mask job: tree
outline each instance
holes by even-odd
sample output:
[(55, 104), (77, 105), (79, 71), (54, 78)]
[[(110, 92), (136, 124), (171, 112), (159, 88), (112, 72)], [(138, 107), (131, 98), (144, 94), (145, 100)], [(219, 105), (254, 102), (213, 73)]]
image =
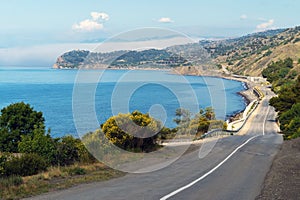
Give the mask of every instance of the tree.
[(176, 118), (175, 117), (174, 121), (177, 125), (186, 123), (190, 121), (191, 119), (191, 112), (188, 110), (183, 108), (180, 108), (176, 109), (176, 114), (175, 112)]
[(45, 129), (44, 120), (45, 122), (42, 112), (38, 112), (33, 109), (29, 104), (26, 104), (23, 102), (12, 104), (6, 107), (1, 110), (0, 121), (0, 145), (0, 151), (9, 152), (18, 152), (18, 143), (21, 139), (21, 135), (29, 135), (33, 136), (34, 130), (36, 129), (43, 130)]
[(207, 120), (215, 120), (216, 118), (215, 113), (212, 107), (207, 107), (206, 109), (205, 107), (204, 115)]
[(52, 138), (51, 137), (49, 133), (45, 134), (44, 130), (39, 129), (35, 129), (34, 131), (34, 135), (33, 136), (29, 135), (23, 135), (21, 136), (21, 140), (18, 144), (18, 151), (21, 153), (33, 153), (37, 154), (45, 159), (49, 164), (53, 164), (55, 163), (56, 151), (56, 141)]

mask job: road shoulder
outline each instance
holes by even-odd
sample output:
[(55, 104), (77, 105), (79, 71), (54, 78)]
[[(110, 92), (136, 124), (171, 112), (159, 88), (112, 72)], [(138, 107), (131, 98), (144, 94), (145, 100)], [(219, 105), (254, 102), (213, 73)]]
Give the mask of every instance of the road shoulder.
[(300, 138), (288, 141), (284, 141), (284, 142), (280, 150), (276, 156), (273, 162), (272, 166), (265, 179), (261, 193), (255, 200), (279, 199), (300, 199), (300, 165)]

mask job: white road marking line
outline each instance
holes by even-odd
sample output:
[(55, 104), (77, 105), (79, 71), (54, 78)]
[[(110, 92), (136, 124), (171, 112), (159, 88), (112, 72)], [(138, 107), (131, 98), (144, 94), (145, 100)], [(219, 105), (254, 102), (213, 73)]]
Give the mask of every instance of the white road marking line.
[[(218, 169), (220, 167), (228, 160), (240, 149), (246, 145), (248, 143), (260, 135), (257, 135), (250, 138), (245, 142), (238, 147), (229, 155), (221, 162), (216, 166), (208, 172), (199, 178), (188, 184), (172, 192), (167, 195), (163, 196), (165, 197), (160, 198), (160, 200), (166, 200), (171, 197), (190, 187), (194, 185), (208, 176)], [(269, 105), (267, 111), (263, 124), (263, 135), (265, 135), (265, 126), (268, 115), (269, 113), (270, 107)]]
[(263, 124), (263, 135), (265, 135), (265, 126), (268, 115), (269, 113), (270, 107), (269, 105), (267, 111)]
[(216, 166), (208, 172), (199, 178), (188, 184), (172, 192), (167, 195), (163, 196), (165, 197), (160, 198), (160, 200), (166, 200), (171, 197), (190, 187), (194, 185), (208, 176), (218, 169), (220, 167), (228, 160), (240, 149), (252, 140), (259, 136), (260, 135), (255, 135), (257, 136), (254, 136), (249, 139), (241, 145), (238, 147), (229, 155), (221, 162)]

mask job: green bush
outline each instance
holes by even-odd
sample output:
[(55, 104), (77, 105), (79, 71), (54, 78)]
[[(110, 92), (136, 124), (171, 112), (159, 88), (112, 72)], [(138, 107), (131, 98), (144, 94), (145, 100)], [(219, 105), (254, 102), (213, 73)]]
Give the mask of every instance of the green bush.
[(33, 153), (37, 154), (42, 157), (50, 164), (55, 164), (55, 160), (56, 148), (55, 139), (51, 138), (50, 134), (45, 134), (45, 130), (34, 130), (33, 136), (25, 135), (21, 135), (21, 140), (18, 144), (18, 151), (21, 153)]
[(18, 186), (22, 184), (23, 182), (23, 180), (21, 176), (19, 176), (13, 175), (8, 177), (2, 178), (0, 178), (0, 188), (4, 188), (2, 187), (8, 188), (12, 186)]
[[(158, 133), (161, 128), (161, 124), (153, 118), (148, 115), (150, 114), (144, 114), (138, 111), (134, 111), (134, 112), (126, 114), (119, 114), (108, 119), (102, 126), (102, 130), (105, 135), (109, 141), (120, 148), (127, 150), (136, 152), (137, 149), (139, 149), (143, 152), (149, 152), (156, 148), (157, 134), (153, 136), (153, 133)], [(134, 134), (140, 134), (141, 137), (135, 137)], [(139, 126), (139, 128), (136, 127)]]
[(45, 170), (48, 166), (46, 161), (40, 156), (36, 154), (24, 154), (19, 157), (13, 157), (5, 162), (3, 166), (3, 175), (6, 176), (17, 175), (24, 176), (28, 176), (33, 175)]
[(13, 159), (14, 157), (15, 156), (11, 153), (1, 153), (0, 156), (0, 177), (6, 176), (5, 165), (7, 161)]
[(56, 152), (57, 164), (60, 165), (64, 166), (66, 165), (70, 165), (80, 161), (80, 154), (78, 146), (78, 144), (82, 142), (78, 139), (73, 138), (75, 137), (70, 136), (66, 136), (62, 138), (61, 139), (57, 144), (57, 154)]

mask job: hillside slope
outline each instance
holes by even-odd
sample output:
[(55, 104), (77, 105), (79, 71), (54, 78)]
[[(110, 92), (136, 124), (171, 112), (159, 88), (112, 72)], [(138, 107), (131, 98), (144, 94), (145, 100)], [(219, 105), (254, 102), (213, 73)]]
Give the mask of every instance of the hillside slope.
[(220, 41), (214, 41), (203, 43), (202, 44), (211, 54), (215, 63), (222, 64), (231, 71), (236, 74), (257, 76), (261, 75), (262, 70), (267, 67), (267, 65), (273, 61), (282, 60), (290, 56), (294, 61), (298, 61), (300, 57), (300, 27), (294, 27), (296, 28), (272, 30), (261, 33), (253, 34), (239, 38)]

